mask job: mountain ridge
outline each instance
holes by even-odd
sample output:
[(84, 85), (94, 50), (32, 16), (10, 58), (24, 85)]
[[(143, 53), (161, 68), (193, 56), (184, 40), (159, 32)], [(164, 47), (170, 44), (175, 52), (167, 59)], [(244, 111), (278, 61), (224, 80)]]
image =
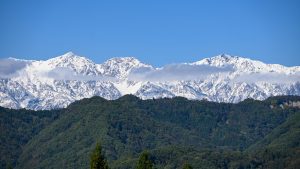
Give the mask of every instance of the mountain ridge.
[(27, 61), (16, 59), (9, 61), (17, 65), (21, 62), (23, 67), (15, 71), (9, 76), (2, 76), (0, 71), (0, 106), (11, 108), (26, 108), (36, 110), (62, 108), (77, 100), (94, 96), (100, 96), (110, 100), (116, 99), (125, 94), (133, 94), (143, 99), (180, 96), (198, 100), (204, 99), (212, 101), (235, 103), (250, 98), (261, 100), (265, 99), (270, 96), (283, 95), (300, 95), (300, 66), (288, 67), (276, 64), (268, 64), (255, 60), (224, 54), (194, 62), (167, 65), (159, 68), (146, 64), (133, 57), (117, 57), (109, 59), (101, 64), (97, 64), (87, 58), (79, 56), (71, 52), (66, 53), (66, 54), (43, 61)]
[[(283, 166), (290, 166), (292, 161), (299, 163), (297, 149), (299, 149), (299, 114), (300, 96), (281, 96), (271, 97), (263, 101), (248, 99), (236, 104), (193, 100), (189, 100), (183, 97), (143, 100), (133, 95), (126, 95), (114, 100), (107, 100), (98, 96), (74, 102), (66, 108), (47, 111), (17, 110), (0, 107), (0, 127), (4, 134), (0, 136), (0, 152), (5, 155), (0, 157), (0, 168), (5, 168), (6, 164), (11, 163), (14, 168), (87, 168), (89, 161), (89, 155), (97, 141), (103, 145), (103, 151), (109, 162), (111, 168), (133, 168), (139, 154), (147, 148), (155, 158), (154, 162), (157, 168), (181, 168), (181, 163), (187, 160), (196, 168), (200, 168), (204, 166), (212, 166), (207, 168), (239, 168), (230, 165), (237, 163), (247, 168), (277, 168), (286, 168)], [(246, 153), (249, 148), (259, 153)], [(278, 140), (285, 140), (283, 144), (278, 144)]]

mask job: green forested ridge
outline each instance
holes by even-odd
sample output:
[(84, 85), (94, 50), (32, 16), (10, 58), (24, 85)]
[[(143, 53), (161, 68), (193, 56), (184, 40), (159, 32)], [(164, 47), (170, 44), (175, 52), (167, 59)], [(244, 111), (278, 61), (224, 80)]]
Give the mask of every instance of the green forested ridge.
[(22, 147), (35, 135), (53, 121), (58, 118), (59, 111), (55, 110), (51, 111), (34, 111), (22, 109), (18, 110), (9, 109), (0, 107), (0, 155), (0, 168), (4, 168), (8, 165), (16, 165), (16, 161), (22, 152)]
[[(264, 101), (256, 101), (251, 99), (235, 104), (189, 100), (180, 97), (160, 99), (143, 100), (131, 95), (126, 95), (117, 100), (109, 101), (99, 97), (95, 97), (74, 102), (68, 108), (57, 111), (32, 111), (18, 110), (0, 109), (1, 131), (1, 167), (5, 166), (7, 162), (18, 160), (16, 168), (89, 168), (89, 157), (97, 141), (101, 141), (104, 154), (108, 161), (110, 168), (135, 168), (141, 151), (148, 150), (154, 163), (154, 168), (182, 168), (186, 162), (193, 168), (261, 168), (292, 167), (299, 164), (299, 108), (289, 106), (288, 102), (300, 101), (300, 97), (290, 96), (272, 97)], [(18, 141), (23, 137), (28, 138), (22, 142)], [(34, 118), (36, 122), (25, 118)], [(6, 122), (8, 118), (14, 123)]]

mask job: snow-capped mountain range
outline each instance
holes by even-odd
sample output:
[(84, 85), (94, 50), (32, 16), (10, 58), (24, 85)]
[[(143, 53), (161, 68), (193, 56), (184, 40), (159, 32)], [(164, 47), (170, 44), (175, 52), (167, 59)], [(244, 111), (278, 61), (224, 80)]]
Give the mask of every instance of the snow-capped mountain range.
[(160, 68), (156, 68), (150, 65), (145, 64), (133, 57), (113, 58), (101, 64), (97, 64), (86, 58), (78, 56), (71, 52), (65, 54), (45, 61), (23, 60), (12, 58), (4, 59), (0, 60), (0, 106), (11, 108), (24, 108), (36, 110), (62, 108), (77, 100), (94, 96), (99, 96), (109, 99), (116, 99), (126, 94), (133, 94), (143, 99), (148, 99), (166, 97), (182, 96), (191, 99), (206, 99), (211, 101), (236, 103), (247, 98), (251, 98), (261, 100), (273, 95), (300, 95), (300, 66), (288, 67), (276, 64), (266, 64), (262, 62), (240, 57), (223, 54), (191, 63), (171, 64)]

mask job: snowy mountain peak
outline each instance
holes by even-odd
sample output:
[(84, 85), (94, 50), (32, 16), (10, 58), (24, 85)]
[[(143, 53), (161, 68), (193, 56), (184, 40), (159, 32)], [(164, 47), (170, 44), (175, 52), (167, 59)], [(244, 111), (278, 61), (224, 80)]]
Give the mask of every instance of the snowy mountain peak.
[(233, 56), (225, 54), (221, 54), (221, 55), (216, 56), (208, 59), (211, 64), (211, 65), (218, 66), (231, 65), (235, 68), (236, 68), (242, 71), (244, 70), (251, 71), (256, 71), (254, 70), (258, 67), (264, 67), (265, 65), (264, 63), (246, 58), (235, 56)]
[(61, 67), (68, 68), (75, 71), (77, 73), (88, 75), (93, 75), (98, 74), (96, 67), (96, 64), (94, 63), (90, 60), (84, 57), (79, 56), (73, 53), (73, 52), (69, 52), (65, 54), (48, 60), (43, 63), (43, 64), (47, 64), (49, 66), (53, 68)]
[(250, 60), (252, 59), (242, 57), (234, 56), (226, 54), (222, 54), (214, 57), (204, 59), (193, 63), (191, 64), (200, 65), (207, 65), (219, 67), (227, 66), (229, 65), (233, 67), (236, 71), (240, 73), (244, 72), (248, 73), (269, 72), (275, 72), (279, 73), (292, 74), (298, 71), (300, 71), (299, 66), (291, 67), (287, 67), (277, 64), (267, 64), (257, 60)]
[(232, 64), (240, 62), (244, 62), (249, 59), (236, 56), (234, 56), (226, 54), (220, 54), (222, 55), (218, 55), (210, 58), (206, 58), (202, 60), (196, 62), (194, 63), (199, 65), (202, 64), (207, 64), (217, 66), (222, 66), (226, 64)]
[(142, 64), (139, 60), (134, 57), (115, 57), (113, 58), (112, 58), (108, 60), (105, 63), (104, 61), (104, 65), (110, 65), (117, 64), (121, 65), (119, 64), (126, 65), (136, 65), (134, 66), (141, 64)]
[(71, 51), (68, 52), (63, 55), (64, 56), (74, 56), (75, 54)]
[(58, 56), (54, 58), (53, 58), (46, 61), (50, 63), (48, 64), (52, 64), (54, 65), (64, 67), (65, 65), (72, 64), (77, 64), (77, 65), (89, 63), (87, 64), (92, 64), (94, 63), (90, 60), (84, 57), (79, 56), (73, 53), (73, 52), (69, 52), (60, 56)]
[(101, 67), (103, 74), (116, 77), (120, 79), (123, 79), (127, 77), (129, 73), (133, 68), (146, 67), (152, 67), (152, 66), (144, 64), (137, 59), (133, 57), (117, 57), (110, 59), (105, 62), (101, 65)]
[(224, 53), (222, 54), (221, 54), (215, 57), (217, 57), (226, 59), (230, 60), (229, 59), (235, 58), (239, 58), (236, 56), (234, 56)]
[(3, 60), (0, 59), (0, 106), (12, 108), (45, 109), (60, 108), (65, 107), (74, 101), (77, 100), (94, 96), (99, 96), (109, 99), (116, 99), (125, 94), (133, 94), (143, 99), (149, 99), (163, 97), (167, 97), (182, 96), (191, 99), (205, 99), (213, 101), (224, 102), (238, 102), (248, 98), (252, 98), (261, 100), (273, 95), (300, 95), (300, 66), (288, 67), (276, 64), (266, 64), (262, 62), (241, 57), (224, 54), (209, 58), (203, 59), (197, 62), (192, 63), (168, 65), (160, 68), (154, 68), (150, 65), (145, 64), (133, 57), (120, 57), (110, 59), (101, 64), (96, 64), (84, 57), (79, 56), (71, 52), (45, 61), (32, 61), (28, 62), (19, 59)]

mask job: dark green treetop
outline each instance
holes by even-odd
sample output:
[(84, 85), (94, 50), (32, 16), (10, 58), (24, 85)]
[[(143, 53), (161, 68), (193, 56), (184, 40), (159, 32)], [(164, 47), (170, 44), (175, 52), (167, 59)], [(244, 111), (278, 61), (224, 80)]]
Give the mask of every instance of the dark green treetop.
[(153, 167), (152, 161), (150, 160), (149, 153), (145, 151), (140, 155), (139, 159), (136, 169), (152, 169)]
[(183, 169), (194, 169), (187, 163), (186, 162), (183, 166)]
[(102, 148), (100, 144), (98, 143), (97, 142), (96, 146), (91, 155), (90, 162), (90, 169), (109, 169), (107, 162), (104, 156), (103, 154), (102, 156)]

